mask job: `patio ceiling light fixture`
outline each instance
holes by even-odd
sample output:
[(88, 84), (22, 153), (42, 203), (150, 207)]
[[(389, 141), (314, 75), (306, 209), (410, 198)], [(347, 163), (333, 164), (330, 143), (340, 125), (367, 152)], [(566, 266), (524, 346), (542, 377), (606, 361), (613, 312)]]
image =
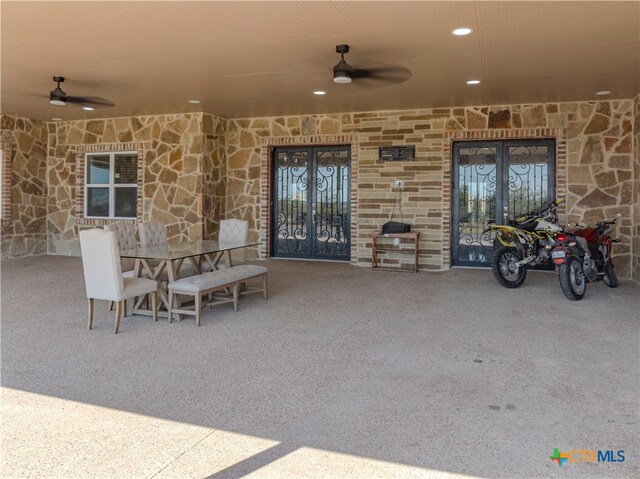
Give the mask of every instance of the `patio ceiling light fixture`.
[(96, 109), (93, 107), (87, 106), (83, 106), (82, 109), (86, 111), (93, 111)]
[(193, 104), (199, 104), (202, 102), (199, 100), (194, 99), (192, 100), (188, 100), (188, 103)]
[(474, 31), (471, 28), (467, 27), (461, 27), (455, 29), (451, 31), (451, 34), (455, 36), (465, 36), (470, 34)]
[(326, 94), (326, 92), (324, 91), (317, 90), (319, 91), (314, 91), (313, 94), (316, 95), (321, 96)]
[(476, 79), (472, 80), (468, 80), (466, 83), (469, 85), (476, 85), (481, 83), (480, 80), (475, 80)]
[[(344, 70), (335, 70), (334, 73), (333, 81), (336, 83), (343, 84), (347, 84), (352, 82), (352, 79), (348, 72)], [(344, 63), (345, 64), (347, 63), (342, 61), (336, 66), (342, 68)]]
[(51, 120), (54, 121), (63, 121), (63, 119), (58, 117), (52, 117)]
[(608, 90), (601, 90), (596, 92), (596, 95), (601, 96), (605, 96), (611, 94), (612, 92)]
[(50, 104), (57, 106), (65, 106), (67, 97), (66, 93), (60, 88), (60, 83), (64, 81), (64, 77), (54, 76), (53, 81), (57, 83), (56, 88), (50, 92)]

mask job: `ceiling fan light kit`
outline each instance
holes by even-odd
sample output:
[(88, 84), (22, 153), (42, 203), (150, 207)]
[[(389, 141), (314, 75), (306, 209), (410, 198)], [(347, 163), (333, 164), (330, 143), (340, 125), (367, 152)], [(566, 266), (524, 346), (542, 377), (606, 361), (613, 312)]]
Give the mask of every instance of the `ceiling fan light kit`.
[(57, 83), (56, 88), (50, 92), (50, 104), (57, 106), (66, 106), (66, 94), (60, 87), (60, 83), (64, 82), (64, 77), (58, 76), (53, 76), (53, 81)]
[(333, 80), (335, 83), (342, 84), (347, 84), (352, 82), (352, 80), (348, 73), (343, 71), (344, 72), (334, 72), (334, 76)]

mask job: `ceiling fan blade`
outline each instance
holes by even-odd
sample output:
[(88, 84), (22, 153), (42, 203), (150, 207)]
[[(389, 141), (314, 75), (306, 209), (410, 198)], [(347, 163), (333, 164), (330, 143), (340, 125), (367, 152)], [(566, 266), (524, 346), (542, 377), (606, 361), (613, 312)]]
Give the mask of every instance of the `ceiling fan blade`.
[(115, 106), (115, 103), (103, 98), (97, 97), (83, 97), (67, 96), (66, 99), (67, 103), (84, 104), (89, 105), (106, 108)]
[(376, 88), (404, 83), (412, 77), (412, 72), (408, 68), (400, 66), (386, 66), (367, 69), (369, 74), (356, 82), (364, 88)]
[(372, 74), (370, 70), (359, 69), (355, 69), (355, 68), (351, 70), (351, 78), (356, 79), (368, 77)]

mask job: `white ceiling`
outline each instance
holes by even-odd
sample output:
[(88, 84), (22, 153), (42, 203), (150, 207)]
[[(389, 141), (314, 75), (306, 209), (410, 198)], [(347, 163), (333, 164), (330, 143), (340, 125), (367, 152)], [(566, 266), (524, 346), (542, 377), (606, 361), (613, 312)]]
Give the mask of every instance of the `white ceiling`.
[[(44, 120), (54, 117), (73, 119), (195, 111), (205, 111), (227, 118), (313, 113), (586, 100), (594, 100), (596, 90), (612, 90), (611, 98), (631, 98), (640, 93), (640, 2), (465, 2), (367, 2), (216, 2), (15, 2), (1, 1), (1, 112)], [(375, 82), (366, 78), (345, 86), (332, 83), (332, 68), (339, 58), (334, 46), (347, 42), (352, 48), (346, 59), (353, 67), (392, 66), (408, 69), (410, 78), (400, 83)], [(48, 92), (54, 88), (53, 74), (68, 77), (62, 87), (68, 95), (103, 97), (115, 103), (116, 107), (87, 112), (74, 105), (59, 107), (48, 105)], [(453, 37), (449, 31), (460, 26), (471, 26), (475, 33), (466, 37)], [(475, 77), (483, 82), (473, 88), (464, 83)], [(321, 98), (311, 93), (319, 88), (328, 92)], [(203, 100), (201, 105), (188, 105), (189, 98)]]

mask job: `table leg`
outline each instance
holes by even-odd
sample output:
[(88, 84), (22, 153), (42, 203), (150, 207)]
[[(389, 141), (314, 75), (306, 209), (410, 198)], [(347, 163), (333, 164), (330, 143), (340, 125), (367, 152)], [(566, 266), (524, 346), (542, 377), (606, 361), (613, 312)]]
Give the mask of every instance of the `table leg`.
[(191, 262), (196, 270), (197, 274), (202, 274), (201, 264), (204, 255), (200, 256), (189, 257), (190, 262)]
[[(146, 272), (150, 279), (156, 280), (158, 283), (157, 295), (159, 296), (161, 303), (168, 309), (169, 300), (167, 288), (162, 281), (158, 281), (167, 266), (168, 261), (162, 261), (158, 266), (154, 267), (149, 264), (148, 260), (144, 259), (141, 259), (136, 261), (135, 271), (138, 277), (142, 276), (143, 271)], [(143, 308), (143, 304), (147, 299), (147, 295), (139, 296), (134, 305), (133, 313), (149, 315), (153, 315), (152, 311), (148, 307), (148, 300), (147, 303), (147, 307)]]
[[(177, 262), (170, 260), (167, 265), (169, 282), (170, 284), (178, 279), (178, 272), (180, 267), (182, 263), (182, 259)], [(179, 299), (179, 295), (175, 294), (172, 299), (172, 309), (181, 309), (181, 300)], [(178, 314), (178, 321), (182, 321), (182, 314)], [(168, 300), (167, 303), (168, 306)]]
[(223, 253), (219, 252), (215, 253), (211, 253), (205, 254), (203, 256), (205, 260), (209, 263), (211, 269), (209, 270), (213, 271), (217, 269), (218, 269), (217, 265), (223, 255)]

